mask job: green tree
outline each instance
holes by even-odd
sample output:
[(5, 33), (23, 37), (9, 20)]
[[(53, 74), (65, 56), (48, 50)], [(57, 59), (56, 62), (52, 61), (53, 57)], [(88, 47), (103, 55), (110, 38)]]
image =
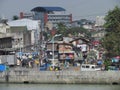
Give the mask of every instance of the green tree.
[(74, 36), (78, 36), (79, 34), (80, 33), (85, 35), (85, 37), (90, 37), (91, 35), (91, 34), (88, 30), (81, 27), (72, 27), (74, 28), (70, 28), (67, 33), (73, 34)]
[(108, 67), (112, 64), (111, 60), (107, 59), (104, 61), (105, 69), (106, 70), (110, 69)]
[(78, 36), (80, 34), (78, 33), (85, 34), (86, 37), (90, 37), (91, 35), (89, 31), (81, 27), (73, 27), (69, 28), (65, 25), (62, 23), (58, 23), (57, 33), (60, 34), (62, 34), (62, 36), (68, 36), (70, 34), (74, 36)]
[(92, 50), (93, 51), (88, 52), (87, 59), (90, 60), (91, 59), (96, 60), (97, 58), (96, 51)]
[(103, 48), (104, 47), (106, 51), (106, 55), (107, 57), (111, 57), (115, 56), (120, 55), (120, 8), (116, 6), (113, 10), (109, 11), (105, 18), (106, 22), (104, 26), (105, 26), (107, 33), (104, 37), (104, 39), (103, 37), (101, 41), (102, 43)]
[(57, 30), (57, 34), (62, 34), (64, 36), (67, 34), (65, 33), (67, 29), (67, 27), (62, 23), (58, 23), (57, 26), (58, 27)]

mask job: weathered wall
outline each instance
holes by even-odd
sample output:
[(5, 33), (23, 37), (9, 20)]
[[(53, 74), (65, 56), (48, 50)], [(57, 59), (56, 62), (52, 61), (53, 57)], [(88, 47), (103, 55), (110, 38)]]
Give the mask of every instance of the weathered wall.
[(77, 83), (82, 83), (99, 84), (111, 84), (115, 83), (120, 84), (120, 71), (89, 71), (91, 72), (85, 71), (40, 71), (36, 70), (32, 71), (28, 70), (11, 70), (13, 71), (5, 72), (0, 72), (0, 82), (15, 83), (74, 83), (72, 84)]

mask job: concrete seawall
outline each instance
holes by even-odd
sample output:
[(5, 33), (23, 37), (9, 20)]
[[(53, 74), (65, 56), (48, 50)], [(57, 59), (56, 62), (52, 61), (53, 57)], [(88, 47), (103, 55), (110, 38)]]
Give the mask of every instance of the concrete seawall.
[(4, 72), (0, 72), (0, 83), (40, 83), (44, 84), (44, 83), (48, 84), (49, 83), (54, 84), (52, 83), (61, 84), (120, 84), (120, 71), (88, 71), (90, 72), (86, 71), (74, 71), (76, 70), (70, 71), (45, 71), (33, 70), (29, 70), (25, 69), (27, 70), (12, 70)]

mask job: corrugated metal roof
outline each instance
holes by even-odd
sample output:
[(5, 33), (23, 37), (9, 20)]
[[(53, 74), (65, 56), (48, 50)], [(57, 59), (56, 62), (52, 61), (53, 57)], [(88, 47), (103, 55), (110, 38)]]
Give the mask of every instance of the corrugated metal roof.
[(18, 19), (20, 20), (16, 20), (7, 22), (7, 23), (10, 27), (15, 26), (13, 27), (18, 26), (16, 27), (21, 26), (26, 26), (28, 30), (35, 30), (39, 28), (39, 21), (38, 20), (24, 19)]
[(31, 10), (32, 11), (42, 12), (51, 11), (66, 11), (64, 8), (60, 7), (36, 7)]

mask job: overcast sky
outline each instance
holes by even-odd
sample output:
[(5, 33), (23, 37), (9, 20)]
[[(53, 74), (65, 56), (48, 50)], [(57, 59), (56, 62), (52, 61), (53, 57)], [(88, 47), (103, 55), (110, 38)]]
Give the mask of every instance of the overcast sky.
[(3, 16), (9, 19), (11, 19), (13, 15), (19, 15), (19, 14), (21, 11), (26, 12), (31, 12), (29, 11), (35, 7), (40, 6), (59, 6), (64, 8), (65, 10), (66, 8), (66, 12), (74, 14), (73, 15), (73, 20), (78, 19), (86, 18), (87, 19), (92, 19), (96, 17), (97, 16), (106, 15), (104, 14), (108, 12), (108, 11), (113, 9), (116, 5), (120, 6), (120, 0), (0, 0), (0, 16)]

